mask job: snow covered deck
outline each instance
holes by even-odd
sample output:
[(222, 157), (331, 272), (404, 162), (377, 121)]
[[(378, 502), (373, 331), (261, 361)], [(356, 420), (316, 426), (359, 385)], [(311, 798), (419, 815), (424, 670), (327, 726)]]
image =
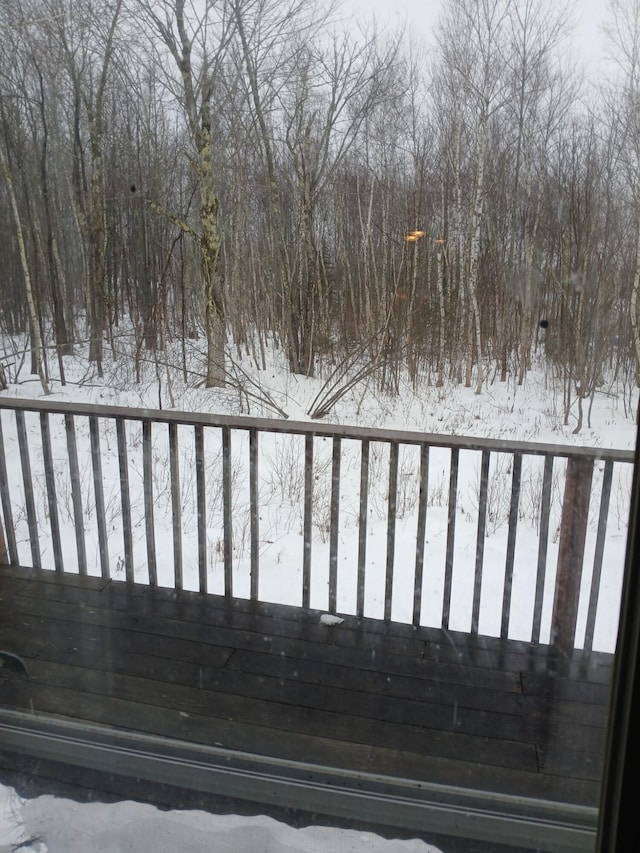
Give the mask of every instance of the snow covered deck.
[[(315, 764), (588, 806), (597, 805), (603, 753), (613, 655), (576, 650), (568, 659), (547, 646), (354, 617), (332, 626), (323, 624), (318, 611), (64, 573), (0, 566), (0, 648), (18, 652), (27, 661), (28, 678), (0, 670), (0, 707), (25, 710), (284, 759), (302, 760)], [(1, 758), (4, 773), (12, 766), (9, 753)]]

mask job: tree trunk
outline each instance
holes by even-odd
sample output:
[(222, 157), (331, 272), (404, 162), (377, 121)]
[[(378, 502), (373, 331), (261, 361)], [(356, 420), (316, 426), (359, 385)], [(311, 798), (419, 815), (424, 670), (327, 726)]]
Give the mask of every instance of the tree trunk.
[(208, 115), (204, 114), (198, 142), (198, 170), (200, 197), (201, 236), (200, 240), (201, 268), (204, 287), (207, 343), (207, 361), (206, 388), (225, 386), (225, 360), (226, 328), (221, 269), (221, 237), (219, 229), (219, 205), (215, 190), (213, 176), (211, 139)]
[(480, 241), (483, 222), (485, 158), (487, 139), (487, 126), (488, 120), (486, 115), (482, 115), (479, 119), (477, 165), (477, 175), (471, 239), (468, 289), (472, 312), (472, 322), (469, 333), (468, 346), (472, 348), (472, 330), (475, 337), (476, 360), (477, 364), (477, 377), (475, 393), (480, 394), (482, 390), (483, 380), (482, 353), (480, 317), (477, 294), (479, 275)]
[(636, 359), (636, 381), (640, 374), (640, 330), (638, 314), (638, 295), (640, 288), (640, 224), (637, 229), (636, 246), (636, 260), (630, 300), (630, 318), (633, 337), (633, 342)]
[(104, 205), (102, 183), (103, 179), (102, 154), (102, 133), (94, 125), (91, 129), (92, 165), (90, 219), (91, 271), (89, 301), (89, 317), (90, 337), (89, 360), (96, 363), (99, 378), (103, 376), (103, 339), (105, 327), (106, 299), (105, 276), (105, 254)]
[(28, 263), (21, 220), (12, 178), (4, 153), (0, 149), (0, 168), (4, 176), (15, 226), (21, 264), (24, 280), (26, 301), (28, 306), (30, 331), (36, 368), (44, 393), (49, 395), (50, 391), (43, 368), (43, 360), (42, 356), (43, 350), (38, 317), (33, 293), (30, 273)]

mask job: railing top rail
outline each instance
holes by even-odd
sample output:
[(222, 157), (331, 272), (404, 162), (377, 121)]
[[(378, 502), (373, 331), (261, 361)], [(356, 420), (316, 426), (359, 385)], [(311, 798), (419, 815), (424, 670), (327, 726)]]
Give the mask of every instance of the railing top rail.
[(65, 414), (161, 423), (174, 423), (192, 426), (225, 427), (248, 430), (254, 429), (264, 432), (320, 436), (329, 438), (338, 437), (348, 439), (384, 442), (397, 442), (401, 444), (450, 448), (466, 450), (518, 453), (529, 455), (563, 457), (577, 457), (630, 463), (634, 461), (634, 452), (630, 450), (601, 448), (451, 435), (320, 423), (316, 421), (298, 421), (240, 416), (110, 406), (89, 404), (69, 403), (47, 399), (28, 400), (0, 396), (0, 410), (16, 410), (40, 413)]

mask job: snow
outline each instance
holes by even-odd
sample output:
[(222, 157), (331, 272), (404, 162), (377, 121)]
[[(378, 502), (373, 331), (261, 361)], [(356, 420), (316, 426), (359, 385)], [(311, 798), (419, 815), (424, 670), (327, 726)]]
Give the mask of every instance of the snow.
[(330, 626), (335, 626), (343, 623), (344, 619), (340, 617), (334, 615), (328, 614), (322, 614), (320, 618), (321, 625)]
[(153, 806), (126, 801), (114, 804), (82, 804), (66, 799), (47, 795), (24, 801), (10, 788), (0, 785), (0, 853), (19, 850), (23, 853), (124, 853), (128, 851), (152, 851), (156, 853), (281, 853), (325, 853), (332, 850), (348, 853), (437, 853), (436, 848), (418, 840), (388, 840), (368, 832), (320, 827), (293, 828), (266, 816), (248, 817), (210, 814), (202, 811), (161, 811)]

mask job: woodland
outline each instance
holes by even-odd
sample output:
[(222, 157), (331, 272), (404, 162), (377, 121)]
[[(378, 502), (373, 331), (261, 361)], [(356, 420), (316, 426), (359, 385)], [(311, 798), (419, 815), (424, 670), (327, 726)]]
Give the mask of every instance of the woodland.
[(522, 384), (536, 356), (562, 390), (565, 419), (577, 402), (579, 432), (598, 388), (637, 386), (640, 361), (640, 0), (610, 0), (605, 35), (611, 59), (599, 82), (584, 82), (572, 50), (573, 8), (555, 0), (445, 0), (429, 49), (407, 29), (393, 32), (349, 17), (348, 8), (301, 0), (1, 0), (0, 16), (0, 390), (7, 387), (22, 361), (48, 394), (53, 373), (65, 384), (64, 357), (85, 346), (92, 371), (100, 378), (106, 359), (131, 359), (137, 372), (150, 361), (208, 389), (244, 381), (235, 366), (243, 353), (263, 369), (274, 347), (292, 374), (332, 378), (335, 393), (311, 415), (323, 417), (343, 392), (366, 377), (393, 394), (401, 374), (416, 384), (462, 384), (482, 394), (487, 385), (511, 378)]

